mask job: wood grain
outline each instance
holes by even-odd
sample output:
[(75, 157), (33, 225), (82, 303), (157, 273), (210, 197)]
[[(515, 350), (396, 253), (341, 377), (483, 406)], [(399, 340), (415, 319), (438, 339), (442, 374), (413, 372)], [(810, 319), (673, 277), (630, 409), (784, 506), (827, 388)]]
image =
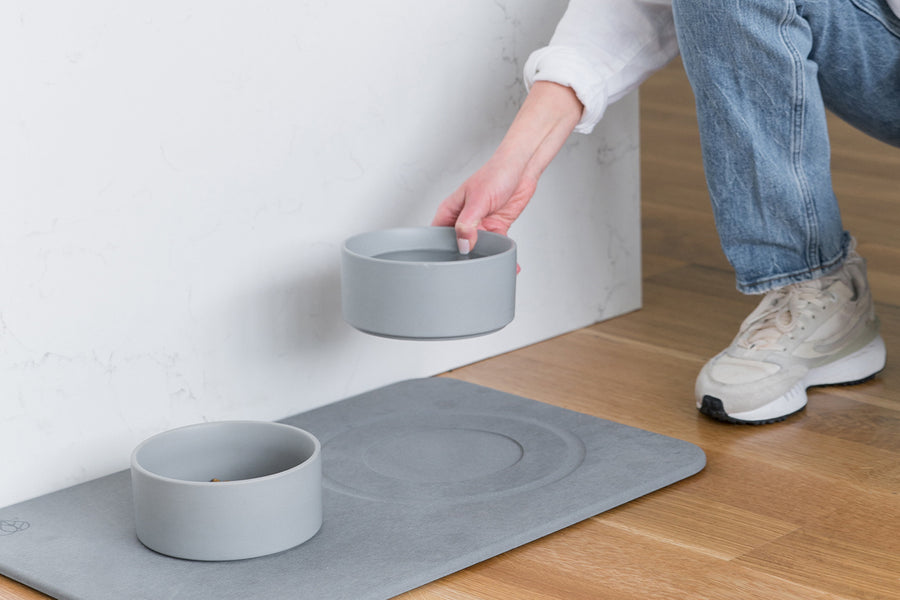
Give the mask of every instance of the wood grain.
[[(732, 273), (718, 246), (703, 175), (692, 96), (679, 61), (653, 76), (642, 88), (642, 189), (644, 309), (451, 372), (446, 375), (697, 443), (707, 452), (708, 467), (694, 477), (400, 596), (403, 600), (572, 600), (668, 598), (799, 600), (900, 598), (900, 364), (893, 360), (877, 379), (859, 386), (811, 389), (808, 409), (783, 423), (761, 427), (728, 426), (702, 417), (692, 405), (693, 382), (700, 365), (727, 344), (758, 299), (737, 294)], [(861, 253), (868, 258), (871, 283), (889, 353), (900, 344), (900, 151), (870, 139), (832, 118), (834, 187), (841, 201), (846, 227), (858, 238)], [(0, 580), (0, 600), (45, 597), (8, 580)]]

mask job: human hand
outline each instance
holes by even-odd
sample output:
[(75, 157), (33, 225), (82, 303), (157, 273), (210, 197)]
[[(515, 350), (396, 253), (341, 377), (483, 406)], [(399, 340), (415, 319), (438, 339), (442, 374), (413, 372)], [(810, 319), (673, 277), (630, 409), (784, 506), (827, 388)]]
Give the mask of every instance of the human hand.
[(496, 152), (487, 162), (439, 205), (432, 226), (455, 226), (460, 254), (466, 254), (475, 248), (479, 229), (506, 235), (511, 225), (520, 215), (534, 194), (541, 174), (558, 152), (581, 117), (583, 106), (571, 88), (546, 81), (536, 81)]
[(506, 235), (511, 225), (520, 215), (534, 194), (538, 180), (528, 173), (524, 164), (511, 158), (496, 155), (439, 204), (432, 226), (455, 226), (460, 254), (468, 254), (475, 246), (479, 229)]

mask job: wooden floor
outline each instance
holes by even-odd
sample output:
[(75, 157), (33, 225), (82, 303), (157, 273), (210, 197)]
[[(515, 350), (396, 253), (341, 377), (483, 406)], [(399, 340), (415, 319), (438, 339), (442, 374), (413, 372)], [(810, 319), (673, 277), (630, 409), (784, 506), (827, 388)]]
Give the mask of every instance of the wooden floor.
[[(694, 442), (706, 451), (708, 467), (694, 477), (404, 595), (403, 600), (585, 600), (630, 598), (749, 599), (900, 598), (900, 361), (893, 361), (877, 379), (859, 386), (811, 390), (809, 409), (783, 423), (760, 427), (723, 425), (699, 415), (692, 403), (694, 377), (704, 361), (728, 344), (740, 322), (759, 300), (736, 293), (733, 276), (718, 246), (703, 178), (692, 96), (678, 61), (651, 78), (642, 89), (644, 309), (627, 315), (455, 371), (446, 375)], [(889, 352), (900, 347), (900, 151), (868, 139), (836, 121), (832, 127), (835, 187), (842, 202), (846, 227), (858, 237), (860, 253), (869, 259), (870, 279)], [(0, 577), (0, 599), (44, 597)]]

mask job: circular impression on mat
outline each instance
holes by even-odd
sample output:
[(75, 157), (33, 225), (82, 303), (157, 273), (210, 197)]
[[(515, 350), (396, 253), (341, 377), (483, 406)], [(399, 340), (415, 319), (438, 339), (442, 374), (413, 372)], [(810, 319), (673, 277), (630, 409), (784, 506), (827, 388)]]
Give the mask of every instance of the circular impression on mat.
[(364, 460), (372, 470), (386, 477), (417, 483), (444, 483), (465, 481), (490, 476), (516, 464), (523, 456), (522, 446), (512, 438), (495, 432), (460, 428), (422, 428), (397, 437), (383, 440), (373, 445), (364, 456)]
[(585, 454), (583, 443), (571, 433), (530, 419), (490, 414), (446, 414), (435, 412), (389, 418), (364, 424), (324, 442), (323, 449), (326, 484), (340, 492), (364, 498), (408, 502), (466, 502), (536, 489), (566, 476), (582, 464)]

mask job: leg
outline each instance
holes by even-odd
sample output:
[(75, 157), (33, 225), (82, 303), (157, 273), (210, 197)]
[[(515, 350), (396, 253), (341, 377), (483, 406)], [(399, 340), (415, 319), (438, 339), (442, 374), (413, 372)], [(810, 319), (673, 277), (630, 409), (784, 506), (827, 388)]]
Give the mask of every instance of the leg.
[[(736, 271), (738, 289), (748, 293), (761, 292), (835, 271), (848, 253), (849, 235), (844, 231), (830, 178), (830, 153), (825, 116), (826, 104), (855, 125), (892, 143), (900, 143), (900, 29), (900, 25), (883, 0), (676, 0), (673, 4), (682, 55), (696, 98), (707, 181), (723, 249)], [(877, 18), (870, 13), (879, 8)]]
[(745, 292), (768, 292), (756, 310), (745, 320), (731, 346), (704, 365), (696, 381), (695, 396), (700, 412), (728, 422), (766, 423), (780, 420), (806, 407), (809, 386), (852, 383), (871, 377), (885, 366), (885, 352), (866, 279), (865, 267), (843, 227), (830, 180), (830, 155), (824, 107), (829, 107), (856, 126), (892, 144), (900, 141), (900, 25), (883, 0), (675, 0), (673, 4), (682, 54), (695, 93), (707, 181), (723, 249), (736, 270), (738, 288)]

